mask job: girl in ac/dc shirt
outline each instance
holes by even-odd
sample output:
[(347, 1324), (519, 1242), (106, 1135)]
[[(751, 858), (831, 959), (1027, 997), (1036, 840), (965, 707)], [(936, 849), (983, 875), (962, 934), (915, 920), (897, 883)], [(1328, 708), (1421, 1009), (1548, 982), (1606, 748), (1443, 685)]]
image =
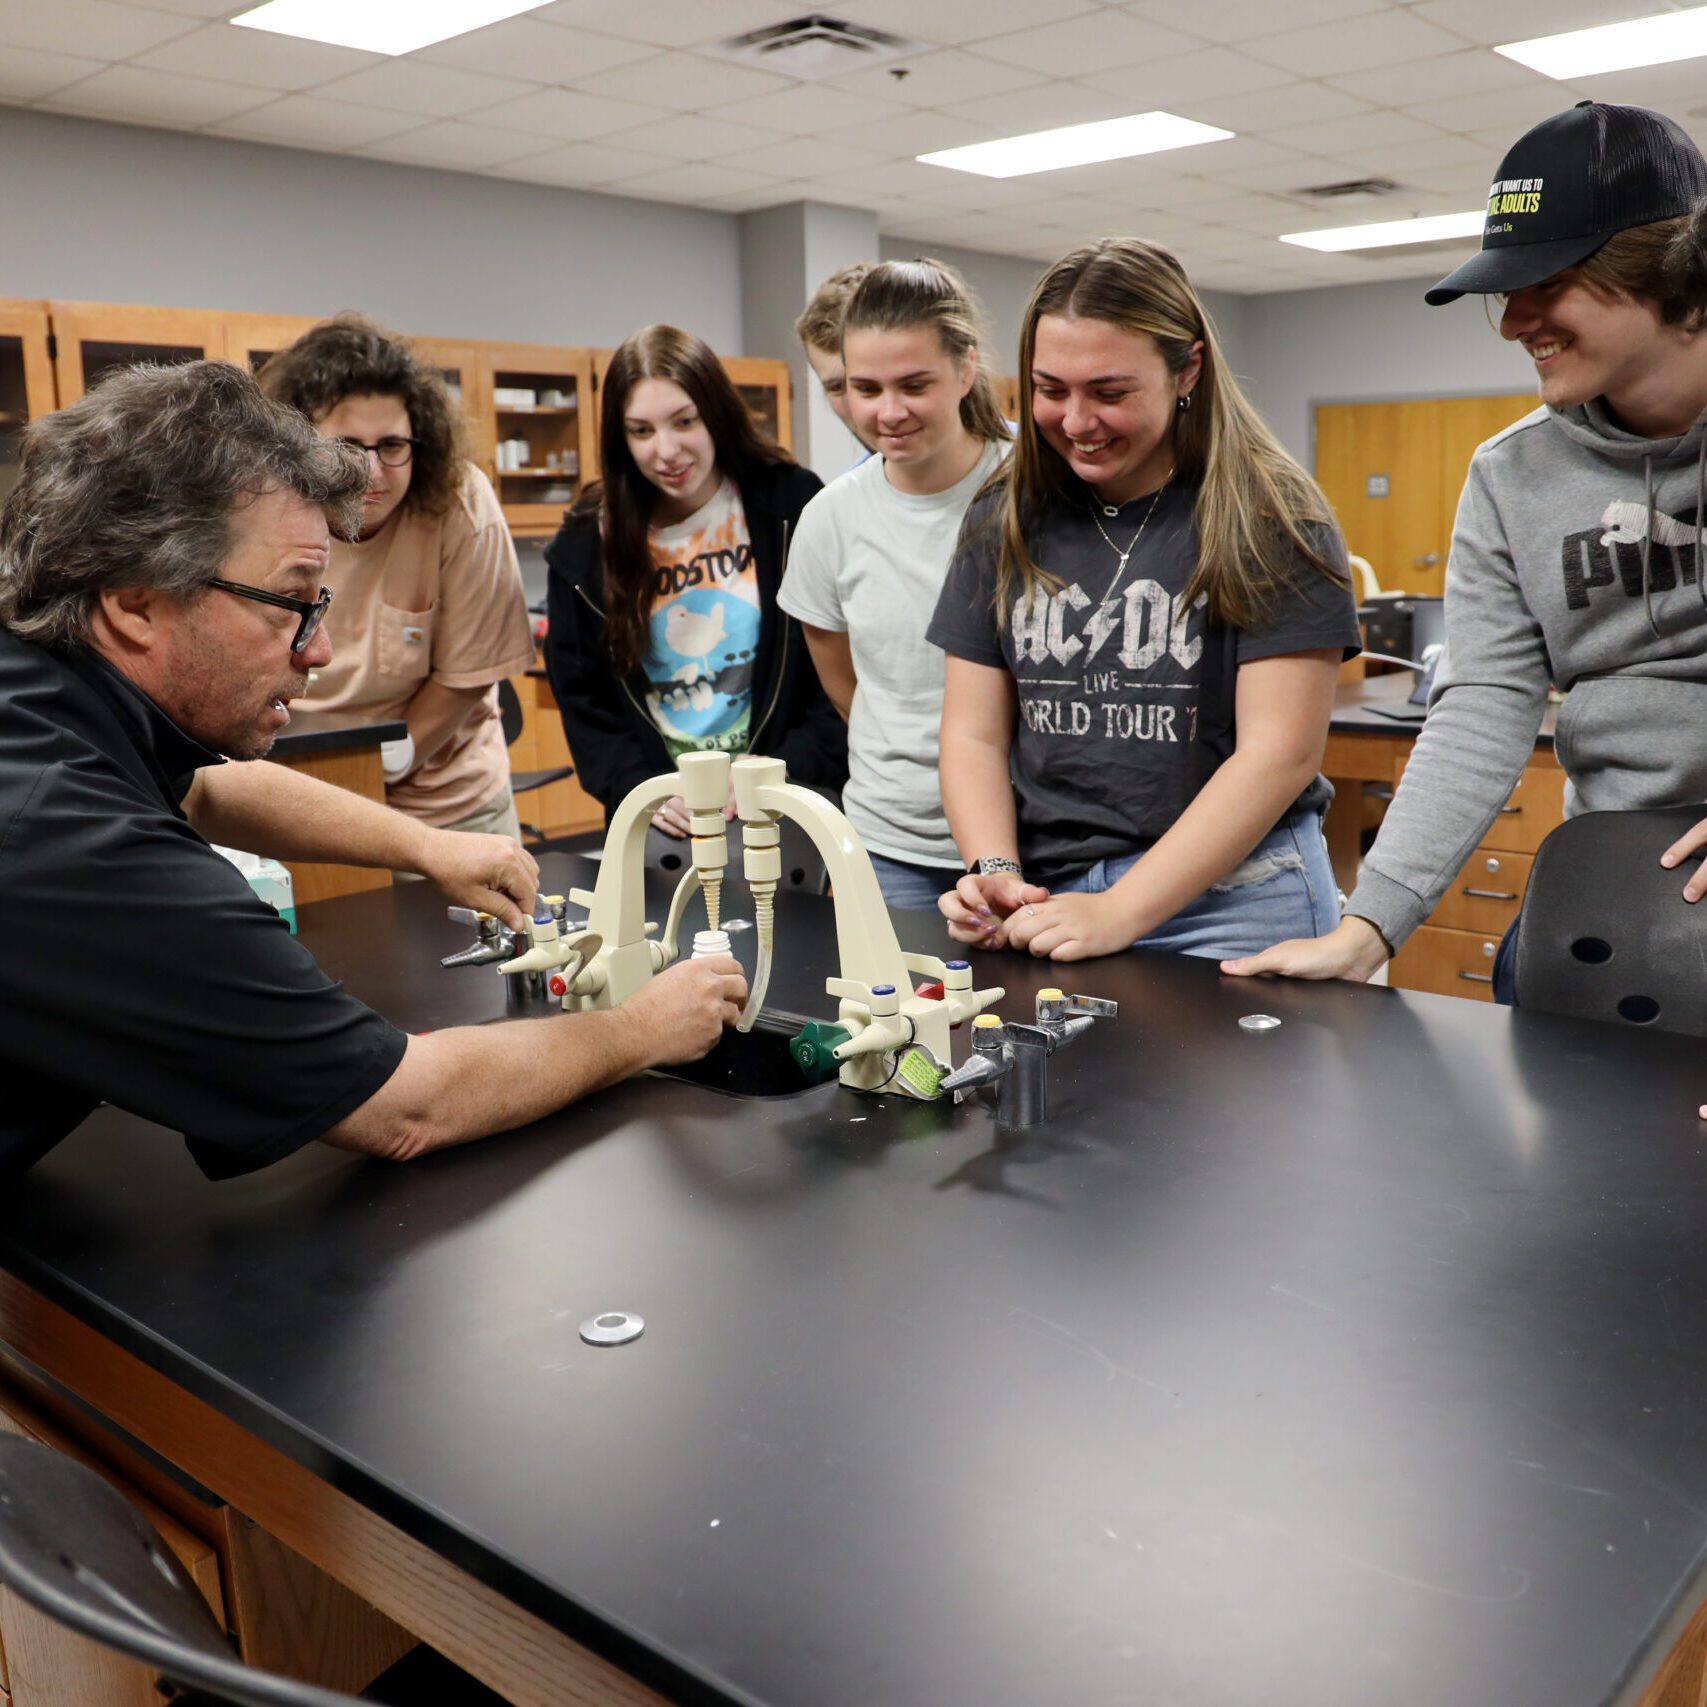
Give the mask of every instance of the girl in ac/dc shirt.
[[(632, 787), (668, 770), (687, 751), (761, 752), (784, 759), (791, 780), (837, 789), (846, 777), (846, 734), (824, 692), (796, 624), (775, 602), (793, 527), (822, 482), (759, 432), (715, 355), (701, 340), (672, 326), (650, 326), (616, 350), (605, 373), (600, 424), (601, 483), (582, 495), (546, 554), (550, 575), (546, 663), (580, 781), (610, 813)], [(678, 796), (657, 812), (654, 825), (674, 837), (689, 834), (688, 810)]]
[(970, 510), (927, 637), (948, 652), (940, 774), (948, 821), (969, 871), (938, 903), (956, 940), (1070, 961), (1141, 945), (1222, 959), (1289, 934), (1316, 934), (1338, 922), (1338, 897), (1320, 825), (1331, 790), (1318, 773), (1339, 665), (1362, 645), (1341, 540), (1319, 491), (1243, 400), (1185, 272), (1169, 251), (1135, 239), (1107, 239), (1056, 262), (1034, 290), (1021, 328), (1021, 427), (1012, 458)]

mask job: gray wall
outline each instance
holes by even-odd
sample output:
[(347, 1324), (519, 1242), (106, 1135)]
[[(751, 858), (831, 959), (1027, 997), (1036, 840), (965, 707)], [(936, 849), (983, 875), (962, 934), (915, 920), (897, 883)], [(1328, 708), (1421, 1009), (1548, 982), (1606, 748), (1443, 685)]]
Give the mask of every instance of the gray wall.
[(0, 296), (78, 299), (297, 314), (360, 308), (405, 331), (575, 345), (613, 345), (644, 323), (666, 319), (692, 328), (721, 352), (783, 356), (785, 349), (743, 350), (738, 222), (734, 215), (463, 174), (0, 108), (0, 159), (7, 161), (0, 240)]
[(1534, 366), (1518, 345), (1506, 343), (1489, 325), (1481, 298), (1468, 297), (1442, 308), (1429, 308), (1421, 299), (1430, 279), (1281, 293), (1243, 298), (1245, 321), (1237, 369), (1250, 380), (1249, 393), (1288, 449), (1308, 467), (1313, 466), (1313, 405), (1321, 402), (1523, 392), (1535, 388)]

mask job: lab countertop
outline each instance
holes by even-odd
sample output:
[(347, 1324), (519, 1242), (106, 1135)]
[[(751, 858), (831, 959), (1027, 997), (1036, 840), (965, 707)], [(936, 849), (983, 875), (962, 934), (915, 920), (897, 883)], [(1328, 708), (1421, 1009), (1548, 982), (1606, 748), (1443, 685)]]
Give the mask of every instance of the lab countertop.
[[(1423, 725), (1422, 707), (1407, 704), (1414, 685), (1411, 671), (1386, 672), (1338, 687), (1330, 720), (1331, 733), (1414, 738)], [(1535, 745), (1549, 749), (1553, 747), (1557, 707), (1548, 705)]]
[(378, 719), (357, 715), (321, 712), (293, 704), (290, 710), (290, 722), (276, 739), (270, 757), (285, 759), (306, 754), (372, 746), (401, 738), (407, 731), (403, 719)]
[[(1132, 953), (1069, 969), (980, 955), (979, 982), (1005, 981), (1013, 1019), (1046, 982), (1120, 1000), (1121, 1014), (1051, 1061), (1052, 1118), (1027, 1133), (1000, 1130), (987, 1107), (861, 1097), (829, 1085), (766, 1101), (646, 1075), (515, 1133), (397, 1167), (314, 1146), (257, 1176), (211, 1186), (168, 1131), (105, 1109), (0, 1198), (0, 1266), (393, 1522), (678, 1700), (756, 1707), (1035, 1707), (1044, 1702), (1558, 1707), (1631, 1701), (1702, 1593), (1707, 1506), (1707, 1159), (1693, 1115), (1707, 1085), (1698, 1042), (1376, 988), (1225, 980), (1209, 962)], [(424, 884), (306, 907), (300, 929), (329, 972), (412, 1031), (501, 1015), (497, 975), (436, 966), (466, 939)], [(829, 903), (793, 895), (780, 904), (773, 1006), (822, 1018), (834, 940)], [(612, 1309), (643, 1314), (645, 1334), (618, 1350), (584, 1345), (578, 1324)], [(547, 853), (548, 887), (591, 882), (590, 864)], [(897, 915), (909, 947), (943, 947), (928, 915)], [(1283, 1022), (1260, 1034), (1236, 1023), (1259, 1009)]]

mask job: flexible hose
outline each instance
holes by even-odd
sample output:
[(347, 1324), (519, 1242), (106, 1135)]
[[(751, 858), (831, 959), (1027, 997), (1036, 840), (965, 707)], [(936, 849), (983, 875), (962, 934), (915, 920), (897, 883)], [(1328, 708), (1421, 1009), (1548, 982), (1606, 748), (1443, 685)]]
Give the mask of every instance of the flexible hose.
[(741, 1033), (750, 1032), (764, 1004), (773, 958), (774, 922), (774, 888), (768, 884), (762, 888), (754, 885), (755, 912), (758, 946), (755, 969), (748, 996), (736, 1028)]

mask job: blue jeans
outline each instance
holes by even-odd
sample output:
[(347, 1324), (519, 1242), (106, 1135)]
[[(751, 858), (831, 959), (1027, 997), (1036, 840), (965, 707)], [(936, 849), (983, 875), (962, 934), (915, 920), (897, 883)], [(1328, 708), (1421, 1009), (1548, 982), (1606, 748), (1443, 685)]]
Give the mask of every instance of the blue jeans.
[[(1293, 812), (1272, 830), (1240, 865), (1133, 946), (1217, 959), (1251, 955), (1287, 939), (1315, 937), (1335, 928), (1340, 918), (1338, 893), (1318, 813), (1307, 809)], [(1138, 854), (1098, 862), (1076, 877), (1050, 885), (1053, 892), (1101, 893), (1112, 887), (1143, 856)]]
[(1499, 945), (1493, 969), (1493, 999), (1497, 1004), (1518, 1007), (1515, 988), (1516, 950), (1519, 920), (1513, 921), (1504, 934)]
[(936, 913), (938, 896), (954, 888), (962, 872), (959, 868), (935, 867), (897, 860), (872, 852), (869, 857), (887, 906)]

